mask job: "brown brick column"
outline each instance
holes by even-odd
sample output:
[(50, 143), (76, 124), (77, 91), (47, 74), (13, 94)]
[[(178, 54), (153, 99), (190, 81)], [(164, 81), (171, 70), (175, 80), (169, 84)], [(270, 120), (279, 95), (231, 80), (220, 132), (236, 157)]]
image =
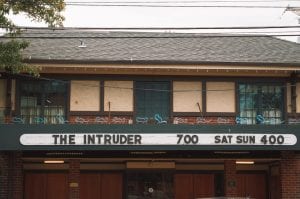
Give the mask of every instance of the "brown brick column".
[(9, 167), (8, 162), (9, 162), (8, 158), (8, 154), (4, 152), (0, 152), (0, 199), (8, 199), (9, 191), (8, 192), (9, 188), (8, 184), (9, 176), (9, 170), (8, 172)]
[(12, 199), (23, 199), (23, 169), (22, 152), (16, 151), (17, 152), (12, 152), (10, 156), (10, 168), (11, 170), (9, 178), (10, 178), (10, 184), (12, 192), (13, 193), (10, 193)]
[(79, 188), (80, 182), (80, 160), (78, 159), (70, 159), (69, 166), (69, 199), (79, 199), (80, 197), (80, 186)]
[(12, 152), (0, 152), (0, 199), (23, 199), (23, 167), (22, 156), (22, 152), (14, 151)]
[(300, 154), (295, 154), (294, 152), (290, 151), (283, 151), (281, 155), (280, 168), (281, 189), (281, 198), (284, 199), (299, 199), (300, 197)]
[(236, 164), (235, 160), (225, 160), (224, 163), (224, 175), (225, 185), (224, 183), (225, 195), (227, 197), (236, 197), (237, 195), (237, 181), (236, 168)]

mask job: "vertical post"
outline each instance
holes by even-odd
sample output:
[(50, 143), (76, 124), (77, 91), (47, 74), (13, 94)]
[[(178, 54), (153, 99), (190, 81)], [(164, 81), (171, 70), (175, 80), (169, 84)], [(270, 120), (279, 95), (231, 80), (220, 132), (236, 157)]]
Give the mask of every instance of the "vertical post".
[(111, 122), (111, 103), (109, 100), (108, 105), (108, 109), (109, 107), (108, 114), (108, 124), (112, 123)]
[(12, 102), (11, 104), (12, 98), (11, 100), (12, 96), (12, 92), (11, 94), (12, 86), (12, 79), (10, 78), (9, 77), (6, 81), (6, 97), (5, 101), (6, 99), (5, 106), (5, 117), (9, 119), (6, 120), (10, 122), (12, 115)]
[(225, 160), (224, 163), (224, 177), (225, 183), (224, 187), (225, 191), (225, 196), (228, 197), (236, 197), (237, 195), (237, 181), (236, 168), (236, 164), (235, 160)]
[(296, 80), (297, 76), (296, 73), (292, 73), (290, 78), (291, 80), (291, 103), (292, 107), (291, 105), (291, 110), (293, 115), (296, 115), (296, 102), (297, 104), (296, 99), (297, 101), (296, 85), (297, 81)]
[(80, 160), (78, 159), (70, 159), (69, 166), (69, 199), (79, 199), (80, 197), (80, 186), (79, 188), (80, 182)]
[(283, 151), (281, 155), (280, 167), (280, 171), (281, 191), (281, 198), (284, 199), (293, 199), (300, 198), (300, 154), (296, 154), (295, 152), (291, 151)]

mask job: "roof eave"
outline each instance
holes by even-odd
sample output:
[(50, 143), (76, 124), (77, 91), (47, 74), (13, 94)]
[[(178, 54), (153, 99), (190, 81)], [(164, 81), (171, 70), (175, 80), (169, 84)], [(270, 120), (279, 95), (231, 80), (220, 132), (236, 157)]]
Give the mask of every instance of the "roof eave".
[(243, 65), (252, 66), (260, 66), (264, 65), (273, 66), (285, 66), (294, 67), (292, 66), (299, 67), (300, 63), (286, 62), (287, 63), (273, 62), (223, 62), (201, 61), (185, 61), (163, 60), (112, 60), (90, 60), (92, 59), (86, 60), (61, 60), (33, 59), (24, 59), (23, 61), (30, 64), (31, 63), (63, 64), (142, 64), (140, 65), (149, 64), (154, 64), (167, 65), (176, 64), (189, 65), (193, 64), (202, 65), (226, 65), (239, 66)]

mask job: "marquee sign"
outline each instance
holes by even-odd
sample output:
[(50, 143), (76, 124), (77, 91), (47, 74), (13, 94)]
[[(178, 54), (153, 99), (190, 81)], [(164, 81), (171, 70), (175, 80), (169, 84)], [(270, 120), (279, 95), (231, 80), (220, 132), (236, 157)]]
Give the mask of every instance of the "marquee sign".
[(68, 150), (93, 151), (122, 150), (126, 151), (133, 150), (221, 150), (257, 150), (261, 151), (286, 150), (300, 151), (300, 125), (168, 125), (140, 125), (136, 124), (128, 125), (87, 125), (83, 124), (73, 125), (64, 124), (58, 125), (11, 125), (0, 125), (0, 150), (22, 150), (61, 151)]
[(124, 145), (128, 146), (135, 145), (161, 145), (159, 146), (168, 145), (193, 145), (197, 146), (199, 145), (208, 146), (212, 145), (233, 146), (248, 146), (257, 145), (262, 146), (266, 145), (270, 146), (291, 146), (297, 144), (297, 137), (293, 134), (247, 134), (243, 133), (239, 134), (238, 133), (224, 134), (205, 134), (165, 133), (160, 134), (158, 133), (132, 133), (128, 134), (124, 133), (86, 133), (66, 134), (58, 133), (56, 134), (22, 134), (20, 137), (20, 144), (27, 146), (50, 146), (61, 145), (65, 146), (72, 145), (89, 145)]

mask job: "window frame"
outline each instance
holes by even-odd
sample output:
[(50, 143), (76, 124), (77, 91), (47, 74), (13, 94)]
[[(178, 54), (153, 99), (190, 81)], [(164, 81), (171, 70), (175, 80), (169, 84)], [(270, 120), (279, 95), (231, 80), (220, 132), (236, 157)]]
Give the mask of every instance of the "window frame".
[[(17, 119), (17, 123), (32, 124), (57, 124), (61, 123), (59, 122), (50, 123), (52, 122), (46, 122), (48, 121), (43, 119), (43, 120), (39, 122), (26, 122), (25, 117), (24, 119), (21, 115), (21, 111), (22, 107), (21, 105), (22, 101), (22, 91), (21, 89), (23, 84), (27, 82), (32, 83), (42, 84), (43, 89), (40, 90), (43, 92), (39, 93), (41, 96), (41, 105), (40, 115), (33, 116), (33, 117), (40, 118), (45, 118), (49, 116), (45, 116), (45, 108), (46, 110), (45, 103), (45, 97), (47, 93), (45, 88), (46, 88), (48, 81), (51, 85), (52, 81), (43, 80), (23, 79), (19, 79), (17, 80), (16, 93), (16, 110), (14, 114), (13, 114)], [(63, 108), (64, 114), (63, 118), (66, 122), (69, 114), (69, 102), (70, 98), (69, 93), (70, 88), (68, 85), (69, 82), (65, 82), (65, 91), (61, 93), (66, 93), (67, 95), (63, 99)], [(51, 114), (49, 117), (53, 117)], [(14, 122), (13, 119), (12, 122)]]
[[(263, 82), (243, 81), (236, 81), (236, 121), (238, 121), (238, 119), (241, 119), (242, 121), (240, 114), (241, 114), (241, 110), (240, 103), (241, 103), (240, 96), (240, 85), (244, 84), (245, 85), (255, 85), (261, 88), (259, 89), (261, 90), (263, 86), (277, 86), (281, 87), (281, 91), (280, 91), (282, 95), (281, 98), (281, 110), (280, 108), (281, 114), (281, 122), (272, 124), (271, 122), (267, 123), (261, 122), (263, 123), (259, 123), (256, 121), (258, 116), (254, 117), (255, 123), (249, 124), (244, 124), (236, 122), (238, 123), (236, 124), (245, 125), (256, 125), (260, 124), (267, 125), (275, 125), (286, 124), (287, 120), (287, 109), (286, 105), (287, 99), (287, 89), (285, 85), (286, 82), (278, 82), (267, 81)], [(259, 110), (263, 109), (261, 103), (259, 103), (258, 111), (259, 113)], [(263, 100), (262, 99), (262, 93), (259, 93), (259, 101)], [(270, 117), (266, 117), (269, 119), (271, 118), (272, 121), (272, 118)], [(272, 117), (275, 119), (278, 117)], [(256, 114), (259, 115), (261, 114)]]

